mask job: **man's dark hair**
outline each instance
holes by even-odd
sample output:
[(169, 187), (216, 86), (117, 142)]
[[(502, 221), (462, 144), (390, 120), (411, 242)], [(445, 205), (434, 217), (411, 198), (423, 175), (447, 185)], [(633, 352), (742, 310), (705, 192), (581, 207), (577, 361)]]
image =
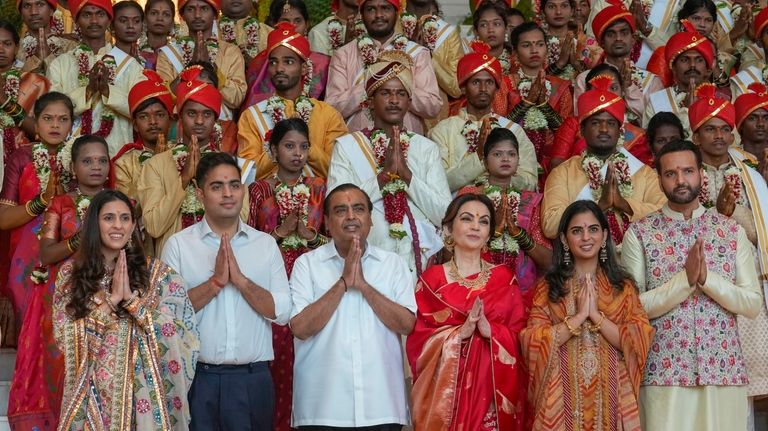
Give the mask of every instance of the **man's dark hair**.
[(213, 152), (202, 155), (195, 173), (195, 181), (198, 188), (202, 188), (204, 184), (206, 177), (211, 170), (221, 165), (228, 165), (234, 167), (238, 173), (238, 178), (240, 175), (240, 169), (235, 158), (230, 154), (223, 152)]
[(367, 193), (358, 186), (354, 184), (350, 183), (344, 183), (334, 188), (334, 189), (327, 193), (323, 203), (323, 212), (325, 216), (330, 215), (330, 204), (332, 196), (337, 193), (353, 190), (356, 190), (362, 193), (365, 197), (367, 206), (370, 213), (373, 209), (373, 205), (371, 200)]
[(655, 162), (656, 169), (658, 174), (661, 175), (661, 165), (660, 161), (662, 156), (669, 153), (690, 151), (695, 154), (697, 168), (701, 169), (703, 165), (702, 156), (698, 146), (687, 140), (677, 140), (664, 145), (656, 155)]
[(10, 33), (15, 45), (19, 46), (20, 40), (20, 36), (17, 30), (13, 24), (9, 21), (4, 19), (0, 19), (0, 29), (6, 30)]
[(646, 132), (646, 134), (649, 145), (653, 143), (656, 137), (656, 133), (659, 128), (665, 125), (668, 125), (677, 128), (681, 137), (685, 139), (686, 135), (685, 130), (679, 118), (674, 114), (670, 112), (658, 112), (649, 121)]

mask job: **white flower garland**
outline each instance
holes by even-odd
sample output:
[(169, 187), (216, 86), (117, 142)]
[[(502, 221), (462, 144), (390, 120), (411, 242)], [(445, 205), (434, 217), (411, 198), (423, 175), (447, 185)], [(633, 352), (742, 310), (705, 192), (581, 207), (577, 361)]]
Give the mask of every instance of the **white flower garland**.
[(583, 154), (582, 168), (586, 174), (593, 199), (596, 203), (600, 199), (605, 181), (600, 172), (603, 166), (608, 162), (612, 162), (615, 168), (616, 178), (620, 195), (625, 199), (631, 196), (633, 192), (633, 187), (627, 158), (622, 152), (618, 151), (604, 161), (593, 154), (587, 153)]
[[(724, 180), (727, 185), (730, 186), (731, 190), (734, 195), (736, 203), (741, 203), (742, 193), (742, 189), (741, 170), (735, 165), (730, 165), (724, 172)], [(701, 188), (699, 196), (700, 203), (707, 208), (715, 207), (716, 203), (716, 198), (712, 199), (714, 195), (710, 189), (710, 179), (705, 168), (703, 174)]]
[(51, 169), (50, 168), (49, 153), (46, 145), (41, 142), (39, 142), (32, 145), (32, 159), (38, 181), (40, 185), (40, 190), (44, 191), (47, 187), (50, 176)]
[(78, 187), (76, 190), (77, 195), (75, 200), (75, 204), (76, 212), (78, 218), (81, 222), (84, 221), (85, 216), (92, 199), (92, 197), (86, 195), (81, 192)]
[[(177, 43), (182, 51), (182, 58), (185, 66), (189, 65), (192, 60), (195, 43), (191, 37), (187, 36), (181, 36), (177, 38)], [(205, 43), (208, 53), (209, 61), (211, 64), (215, 64), (219, 49), (218, 41), (214, 39), (208, 39)]]
[(329, 20), (328, 25), (328, 35), (331, 48), (334, 51), (341, 47), (344, 43), (344, 39), (343, 35), (344, 31), (344, 27), (342, 22), (335, 16)]
[[(503, 191), (501, 187), (487, 184), (487, 180), (483, 192), (493, 203), (495, 209), (497, 212), (503, 203), (503, 198), (506, 197), (507, 210), (511, 212), (514, 220), (517, 220), (520, 202), (520, 193), (510, 187)], [(520, 248), (517, 242), (511, 235), (507, 228), (502, 232), (497, 232), (489, 245), (490, 250), (497, 252), (501, 252), (508, 253), (515, 256), (519, 253)]]
[[(310, 190), (308, 186), (303, 183), (303, 175), (300, 176), (296, 183), (292, 186), (279, 180), (276, 174), (274, 175), (278, 182), (275, 188), (275, 199), (278, 205), (279, 211), (279, 218), (280, 224), (288, 216), (292, 213), (297, 212), (301, 221), (306, 225), (308, 221)], [(286, 249), (297, 249), (307, 247), (307, 240), (303, 238), (295, 232), (293, 232), (281, 241), (281, 246)]]
[[(246, 36), (245, 45), (239, 46), (244, 55), (250, 58), (254, 58), (259, 52), (259, 38), (260, 24), (257, 18), (250, 16), (245, 19), (243, 26), (243, 30)], [(219, 27), (222, 39), (224, 41), (238, 45), (236, 38), (236, 21), (228, 17), (222, 15), (219, 22)]]
[[(12, 68), (4, 73), (5, 82), (2, 90), (9, 101), (15, 103), (18, 99), (20, 85), (21, 73), (18, 69)], [(14, 120), (2, 110), (0, 110), (0, 125), (3, 129), (16, 126)], [(0, 134), (0, 139), (2, 139), (2, 134)]]
[[(478, 121), (467, 120), (462, 128), (461, 133), (465, 140), (467, 145), (467, 153), (476, 153), (479, 145), (480, 129), (483, 121), (477, 122)], [(496, 116), (491, 116), (491, 130), (498, 128), (500, 125)]]
[[(389, 236), (395, 239), (401, 239), (407, 236), (403, 223), (406, 209), (401, 207), (402, 204), (407, 205), (407, 201), (403, 197), (408, 188), (407, 183), (398, 177), (390, 180), (381, 188), (381, 193), (384, 198), (385, 214), (385, 218), (391, 215), (400, 215), (398, 221), (390, 221)], [(377, 129), (371, 133), (370, 139), (375, 160), (377, 164), (377, 173), (381, 173), (386, 159), (386, 155), (390, 144), (390, 139), (384, 131)], [(408, 151), (413, 134), (401, 129), (399, 138), (403, 161), (407, 163)], [(388, 198), (388, 194), (392, 196), (392, 199)]]
[[(32, 34), (27, 34), (21, 41), (21, 48), (24, 53), (24, 60), (25, 62), (35, 55), (38, 47), (38, 38), (31, 35)], [(49, 55), (53, 55), (55, 57), (62, 53), (62, 45), (61, 38), (60, 38), (52, 33), (46, 39)], [(44, 58), (39, 60), (44, 61)]]
[[(273, 122), (273, 126), (279, 122), (287, 118), (286, 111), (286, 107), (284, 99), (276, 95), (267, 99), (266, 113)], [(302, 119), (305, 123), (309, 124), (314, 106), (310, 98), (302, 95), (298, 97), (294, 103), (295, 116)], [(269, 155), (272, 160), (276, 160), (271, 152), (269, 141), (265, 137), (263, 144), (263, 150)]]

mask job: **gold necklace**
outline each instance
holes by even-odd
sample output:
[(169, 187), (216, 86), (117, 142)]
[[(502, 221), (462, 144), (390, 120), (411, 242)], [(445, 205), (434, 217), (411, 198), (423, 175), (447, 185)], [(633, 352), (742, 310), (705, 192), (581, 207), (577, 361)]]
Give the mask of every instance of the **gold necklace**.
[(480, 266), (480, 270), (477, 277), (472, 281), (460, 275), (458, 267), (454, 258), (451, 258), (449, 266), (449, 276), (457, 283), (467, 288), (470, 292), (481, 289), (486, 285), (490, 275), (490, 265), (481, 259)]

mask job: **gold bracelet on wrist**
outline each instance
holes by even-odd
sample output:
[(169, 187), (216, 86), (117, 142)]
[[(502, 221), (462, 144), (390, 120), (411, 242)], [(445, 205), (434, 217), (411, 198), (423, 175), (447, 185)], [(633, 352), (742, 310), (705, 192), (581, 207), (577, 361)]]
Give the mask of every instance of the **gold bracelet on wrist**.
[(272, 232), (279, 240), (281, 240), (285, 238), (285, 236), (279, 234), (278, 231), (278, 227), (275, 227)]
[(601, 317), (597, 323), (591, 326), (590, 330), (593, 332), (599, 332), (602, 324), (605, 318), (605, 316), (604, 312), (601, 311), (600, 314)]
[(112, 310), (112, 312), (116, 313), (118, 312), (117, 308), (113, 303), (110, 298), (109, 294), (105, 294), (105, 301), (110, 309)]
[(575, 328), (571, 326), (568, 320), (568, 318), (573, 316), (569, 316), (564, 318), (564, 322), (570, 333), (574, 336), (578, 335), (582, 332), (579, 328)]

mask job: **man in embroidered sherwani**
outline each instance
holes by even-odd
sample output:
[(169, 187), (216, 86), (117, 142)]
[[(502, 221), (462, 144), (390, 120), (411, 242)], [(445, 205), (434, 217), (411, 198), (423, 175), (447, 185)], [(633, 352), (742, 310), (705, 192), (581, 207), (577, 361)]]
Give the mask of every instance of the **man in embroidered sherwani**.
[(47, 71), (47, 76), (51, 82), (51, 91), (59, 91), (70, 97), (75, 107), (75, 113), (80, 121), (76, 134), (95, 134), (106, 138), (109, 145), (110, 154), (115, 154), (124, 144), (133, 140), (127, 97), (130, 88), (143, 79), (142, 68), (136, 59), (120, 49), (105, 42), (105, 34), (113, 15), (112, 3), (108, 0), (84, 0), (70, 2), (70, 6), (81, 34), (82, 43), (73, 50), (61, 55), (52, 61)]
[[(597, 13), (592, 22), (592, 29), (595, 36), (605, 54), (605, 62), (614, 66), (622, 75), (624, 83), (624, 95), (628, 110), (627, 113), (628, 121), (639, 124), (642, 119), (648, 99), (651, 94), (664, 88), (662, 81), (654, 74), (638, 67), (631, 61), (630, 55), (635, 42), (636, 24), (632, 14), (622, 6), (609, 6)], [(579, 96), (586, 90), (586, 77), (589, 72), (588, 69), (577, 76), (574, 91), (574, 100), (578, 100)]]
[(143, 210), (143, 221), (147, 234), (154, 239), (154, 250), (158, 255), (162, 252), (163, 246), (170, 236), (200, 220), (203, 215), (202, 207), (195, 196), (195, 187), (192, 181), (202, 153), (218, 151), (212, 138), (214, 127), (221, 105), (221, 95), (213, 85), (199, 80), (200, 68), (188, 68), (180, 76), (181, 80), (177, 92), (176, 107), (179, 113), (179, 142), (171, 149), (161, 153), (147, 161), (142, 169), (137, 186), (137, 195)]
[(310, 149), (305, 170), (306, 175), (326, 177), (333, 144), (336, 138), (347, 133), (347, 128), (341, 115), (329, 104), (306, 96), (303, 91), (307, 70), (307, 60), (310, 54), (309, 40), (295, 31), (291, 23), (280, 23), (269, 35), (267, 49), (259, 55), (267, 56), (269, 77), (277, 93), (270, 98), (250, 107), (242, 112), (238, 125), (239, 146), (238, 151), (239, 156), (255, 164), (257, 179), (265, 179), (277, 171), (277, 166), (270, 153), (265, 148), (266, 134), (271, 131), (277, 121), (295, 116), (302, 118), (308, 124)]
[[(437, 144), (413, 132), (404, 125), (404, 118), (410, 99), (414, 96), (411, 69), (408, 64), (410, 57), (399, 51), (384, 51), (377, 62), (370, 66), (367, 72), (366, 87), (374, 117), (373, 130), (368, 129), (340, 137), (334, 145), (328, 179), (328, 191), (343, 183), (356, 184), (364, 190), (374, 203), (373, 219), (374, 225), (368, 240), (373, 245), (398, 254), (408, 262), (410, 269), (420, 273), (429, 257), (443, 247), (437, 230), (451, 197)], [(385, 200), (383, 196), (384, 191), (392, 195)]]
[(630, 223), (658, 209), (666, 199), (659, 188), (657, 176), (651, 169), (618, 144), (625, 113), (625, 104), (622, 98), (608, 90), (613, 78), (606, 75), (596, 77), (590, 82), (594, 88), (582, 94), (578, 101), (578, 105), (581, 133), (586, 142), (586, 150), (584, 154), (572, 157), (553, 169), (546, 181), (541, 211), (542, 229), (547, 238), (555, 239), (561, 216), (568, 205), (577, 200), (594, 200), (606, 214), (611, 225), (611, 235), (617, 245), (621, 244), (623, 235)]
[(753, 318), (759, 313), (763, 300), (756, 272), (752, 247), (742, 227), (713, 208), (707, 209), (697, 199), (702, 185), (702, 159), (697, 148), (689, 142), (677, 141), (662, 147), (657, 158), (660, 183), (669, 201), (662, 208), (633, 223), (625, 236), (622, 253), (623, 265), (636, 281), (641, 294), (640, 299), (656, 332), (648, 357), (640, 393), (641, 418), (643, 429), (657, 431), (697, 430), (702, 431), (747, 430), (747, 389), (748, 375), (736, 322), (737, 315)]
[(386, 50), (401, 50), (412, 58), (412, 72), (414, 79), (413, 96), (403, 124), (409, 130), (419, 134), (424, 133), (423, 119), (435, 117), (440, 111), (442, 104), (438, 86), (429, 51), (425, 48), (407, 39), (403, 34), (398, 32), (398, 13), (401, 8), (401, 0), (359, 0), (360, 10), (367, 33), (350, 42), (335, 52), (330, 62), (326, 92), (326, 102), (335, 107), (346, 120), (350, 131), (357, 131), (374, 126), (373, 122), (368, 115), (366, 87), (366, 69), (375, 61), (379, 52)]
[[(744, 231), (751, 244), (756, 246), (760, 264), (758, 270), (763, 287), (768, 288), (766, 277), (768, 270), (768, 220), (766, 216), (768, 192), (764, 178), (748, 164), (747, 154), (733, 146), (735, 128), (744, 129), (745, 123), (753, 121), (768, 104), (765, 92), (745, 94), (736, 99), (736, 109), (729, 101), (715, 97), (713, 85), (708, 84), (697, 89), (697, 101), (688, 109), (694, 143), (699, 146), (703, 161), (703, 183), (699, 199), (704, 207), (716, 209), (719, 214), (736, 222)], [(765, 343), (768, 338), (768, 313), (763, 302), (758, 315), (754, 320), (739, 318), (738, 323), (740, 338), (749, 377), (747, 392), (750, 397), (757, 397), (768, 394), (768, 350)]]
[(219, 9), (219, 0), (180, 0), (178, 4), (179, 13), (189, 28), (189, 38), (178, 38), (161, 48), (158, 58), (156, 70), (173, 89), (178, 76), (190, 63), (202, 61), (213, 63), (216, 68), (217, 74), (221, 77), (219, 88), (224, 105), (219, 109), (221, 120), (233, 120), (233, 111), (239, 108), (245, 97), (247, 86), (245, 76), (245, 65), (243, 57), (238, 47), (222, 39), (221, 34), (217, 37), (213, 32), (214, 21)]
[[(492, 113), (492, 102), (502, 82), (502, 69), (498, 60), (487, 53), (472, 53), (466, 54), (459, 62), (457, 76), (463, 94), (466, 98), (467, 106), (461, 109), (457, 115), (446, 118), (430, 130), (429, 137), (439, 146), (450, 189), (454, 193), (462, 187), (469, 185), (486, 171), (483, 162), (483, 144), (481, 140), (493, 127), (508, 127), (518, 140), (520, 162), (517, 173), (512, 180), (514, 186), (522, 190), (535, 190), (538, 183), (538, 165), (533, 144), (519, 125), (505, 118)], [(483, 131), (484, 126), (489, 130)]]
[(707, 38), (696, 32), (690, 24), (686, 22), (686, 31), (677, 33), (671, 37), (665, 47), (665, 60), (671, 70), (674, 81), (673, 85), (662, 90), (650, 94), (643, 117), (642, 126), (647, 127), (649, 119), (659, 112), (672, 112), (680, 119), (685, 129), (689, 128), (687, 112), (693, 98), (691, 93), (702, 83), (711, 81), (715, 57), (713, 45)]
[(246, 65), (255, 56), (266, 48), (268, 34), (272, 29), (265, 24), (259, 22), (257, 17), (251, 14), (254, 2), (247, 0), (221, 0), (221, 15), (218, 21), (218, 30), (219, 38), (224, 41), (239, 46)]
[(332, 14), (311, 28), (308, 35), (312, 51), (324, 54), (328, 56), (332, 56), (336, 50), (352, 40), (354, 36), (353, 31), (355, 19), (358, 14), (358, 7), (357, 0), (331, 0), (331, 6)]
[[(21, 39), (21, 46), (25, 48), (28, 46), (32, 49), (19, 49), (16, 59), (23, 63), (22, 72), (34, 71), (44, 74), (45, 70), (56, 57), (76, 47), (78, 43), (73, 40), (61, 37), (63, 26), (54, 15), (58, 5), (57, 0), (15, 0), (24, 24), (27, 29), (27, 34)], [(40, 30), (44, 31), (42, 37), (47, 43), (41, 44)], [(41, 56), (45, 58), (41, 62)]]

